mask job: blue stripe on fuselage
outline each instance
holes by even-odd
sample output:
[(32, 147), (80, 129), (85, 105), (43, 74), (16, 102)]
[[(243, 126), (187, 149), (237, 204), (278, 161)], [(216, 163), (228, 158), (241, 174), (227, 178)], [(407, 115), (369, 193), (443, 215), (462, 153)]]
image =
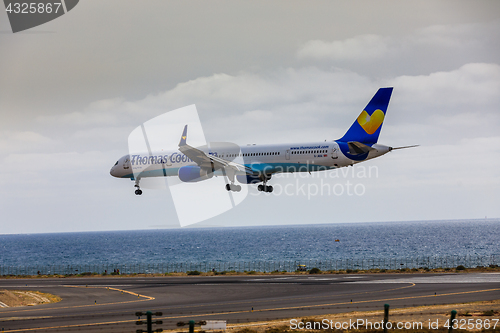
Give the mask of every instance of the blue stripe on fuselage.
[[(288, 173), (299, 172), (303, 172), (318, 171), (334, 169), (337, 167), (313, 164), (303, 163), (251, 163), (249, 164), (245, 164), (245, 166), (257, 171), (256, 173), (263, 172), (269, 174), (280, 172)], [(141, 172), (136, 172), (142, 177), (164, 177), (164, 168), (149, 170)], [(174, 168), (165, 168), (166, 176), (177, 176), (178, 174), (179, 166)], [(134, 174), (128, 174), (121, 177), (126, 178), (135, 179)]]

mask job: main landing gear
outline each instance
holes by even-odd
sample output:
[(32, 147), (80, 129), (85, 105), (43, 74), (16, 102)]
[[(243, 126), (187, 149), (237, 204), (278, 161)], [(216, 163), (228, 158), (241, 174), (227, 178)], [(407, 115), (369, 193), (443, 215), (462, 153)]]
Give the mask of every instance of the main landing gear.
[(135, 184), (134, 187), (136, 188), (135, 193), (137, 195), (142, 195), (142, 190), (140, 188), (139, 181), (140, 183), (140, 178), (135, 180)]
[(230, 184), (226, 184), (226, 186), (225, 186), (227, 191), (239, 192), (241, 191), (241, 187), (240, 185)]
[(230, 168), (223, 168), (222, 171), (225, 179), (227, 179), (227, 183), (226, 183), (225, 187), (227, 191), (240, 192), (242, 188), (240, 185), (236, 185), (234, 184), (235, 180), (235, 175), (234, 171)]
[(264, 177), (263, 182), (263, 184), (259, 185), (258, 186), (258, 191), (266, 192), (269, 193), (273, 192), (273, 187), (267, 185), (267, 181), (271, 179), (271, 176), (267, 176), (269, 177)]
[(262, 185), (263, 184), (259, 185), (258, 186), (258, 191), (261, 191), (271, 193), (273, 191), (273, 187), (272, 186), (264, 185), (266, 184)]

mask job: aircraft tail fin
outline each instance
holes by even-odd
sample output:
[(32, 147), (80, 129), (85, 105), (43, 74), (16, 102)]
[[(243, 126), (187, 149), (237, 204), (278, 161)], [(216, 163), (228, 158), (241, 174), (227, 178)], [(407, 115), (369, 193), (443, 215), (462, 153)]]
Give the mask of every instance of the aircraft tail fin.
[(180, 142), (179, 143), (179, 147), (186, 145), (187, 133), (187, 129), (188, 125), (185, 125), (183, 132), (181, 136)]
[(392, 86), (387, 88), (380, 88), (370, 101), (368, 104), (342, 138), (337, 141), (348, 142), (355, 141), (366, 144), (370, 144), (377, 143), (391, 95), (393, 90)]

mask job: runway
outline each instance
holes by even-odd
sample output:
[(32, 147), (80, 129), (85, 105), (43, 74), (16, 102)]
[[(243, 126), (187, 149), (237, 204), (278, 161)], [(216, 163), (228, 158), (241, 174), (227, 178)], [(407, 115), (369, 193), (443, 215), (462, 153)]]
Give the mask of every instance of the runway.
[(23, 290), (36, 290), (60, 296), (63, 300), (59, 303), (40, 305), (33, 307), (0, 308), (0, 329), (8, 332), (134, 332), (139, 328), (145, 329), (145, 325), (135, 326), (135, 311), (161, 311), (163, 315), (155, 318), (164, 321), (158, 328), (173, 329), (178, 321), (201, 320), (227, 320), (228, 324), (286, 318), (301, 318), (306, 316), (357, 311), (380, 310), (386, 302), (392, 309), (411, 306), (467, 302), (500, 299), (500, 274), (487, 273), (451, 274), (406, 274), (296, 275), (235, 276), (119, 278), (114, 277), (41, 279), (0, 279), (0, 289)]

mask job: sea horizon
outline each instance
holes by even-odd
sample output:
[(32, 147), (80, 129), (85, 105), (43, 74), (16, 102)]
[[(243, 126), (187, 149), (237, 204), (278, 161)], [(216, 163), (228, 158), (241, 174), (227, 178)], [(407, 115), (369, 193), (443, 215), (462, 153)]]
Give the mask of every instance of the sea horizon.
[(219, 228), (223, 229), (228, 228), (270, 228), (277, 227), (312, 226), (310, 227), (319, 226), (332, 225), (347, 224), (351, 225), (374, 224), (397, 223), (429, 223), (433, 222), (440, 223), (467, 221), (473, 222), (488, 221), (498, 221), (500, 224), (500, 217), (496, 217), (494, 218), (485, 218), (463, 219), (449, 219), (427, 220), (415, 220), (393, 221), (345, 222), (310, 223), (275, 224), (263, 225), (204, 225), (200, 226), (192, 225), (184, 227), (166, 227), (159, 225), (148, 228), (136, 229), (120, 229), (98, 230), (63, 231), (36, 232), (14, 233), (0, 233), (0, 236), (17, 235), (63, 234), (84, 233), (117, 232), (124, 232), (164, 230), (185, 230), (208, 229), (212, 229)]
[(191, 228), (53, 233), (0, 235), (0, 266), (47, 265), (119, 264), (232, 262), (243, 261), (317, 260), (366, 259), (370, 258), (385, 259), (408, 257), (490, 256), (499, 254), (500, 219), (477, 219), (473, 220), (461, 220), (343, 223), (229, 227)]

